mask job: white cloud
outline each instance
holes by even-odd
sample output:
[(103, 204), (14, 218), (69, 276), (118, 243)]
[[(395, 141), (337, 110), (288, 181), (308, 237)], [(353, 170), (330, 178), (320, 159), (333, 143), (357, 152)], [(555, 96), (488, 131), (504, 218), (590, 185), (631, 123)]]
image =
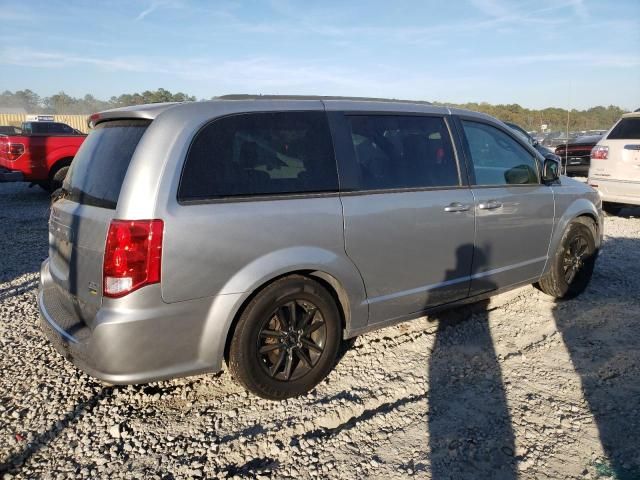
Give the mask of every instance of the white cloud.
[(479, 12), (498, 23), (509, 23), (521, 29), (523, 23), (553, 24), (568, 21), (567, 15), (562, 18), (549, 18), (548, 14), (554, 11), (572, 9), (575, 14), (582, 20), (586, 20), (588, 16), (583, 0), (574, 0), (556, 1), (549, 3), (542, 2), (541, 6), (531, 9), (525, 4), (525, 9), (522, 4), (515, 8), (513, 2), (506, 2), (503, 0), (470, 0), (471, 5), (476, 8)]
[(581, 52), (573, 53), (545, 54), (502, 56), (494, 57), (474, 58), (467, 62), (475, 66), (500, 67), (528, 65), (536, 65), (554, 63), (569, 65), (579, 64), (587, 66), (591, 68), (601, 67), (614, 68), (634, 68), (640, 66), (640, 55), (631, 55), (611, 54), (591, 52), (587, 53)]
[(450, 88), (462, 91), (472, 88), (478, 88), (483, 79), (466, 75), (457, 75), (453, 78), (445, 76), (441, 72), (425, 73), (391, 67), (384, 64), (355, 67), (339, 67), (329, 62), (317, 61), (300, 62), (267, 56), (221, 61), (209, 58), (177, 58), (123, 57), (99, 58), (72, 53), (48, 51), (42, 52), (28, 49), (6, 48), (0, 50), (0, 64), (6, 64), (53, 69), (68, 69), (81, 66), (92, 66), (106, 72), (138, 73), (147, 76), (180, 79), (182, 83), (191, 83), (208, 86), (212, 94), (229, 93), (317, 94), (333, 95), (372, 96), (423, 99), (442, 98)]
[(182, 8), (183, 4), (179, 1), (173, 0), (154, 0), (150, 2), (149, 6), (140, 13), (135, 19), (136, 21), (140, 21), (152, 13), (159, 9), (164, 8)]

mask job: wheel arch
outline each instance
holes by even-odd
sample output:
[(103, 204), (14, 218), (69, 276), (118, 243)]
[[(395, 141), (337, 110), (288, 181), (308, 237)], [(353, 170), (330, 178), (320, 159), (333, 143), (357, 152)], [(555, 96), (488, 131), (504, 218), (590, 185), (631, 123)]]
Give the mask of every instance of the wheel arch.
[(346, 290), (340, 281), (334, 276), (326, 271), (314, 269), (298, 269), (279, 274), (272, 277), (262, 283), (250, 293), (244, 297), (240, 304), (235, 310), (233, 317), (225, 333), (224, 350), (224, 360), (228, 361), (230, 343), (240, 318), (247, 306), (257, 295), (274, 282), (286, 277), (298, 275), (313, 279), (319, 282), (333, 297), (339, 312), (342, 329), (341, 339), (347, 338), (351, 325), (351, 310), (350, 301)]
[(70, 166), (74, 157), (72, 156), (66, 156), (60, 158), (54, 162), (49, 170), (48, 177), (49, 181), (51, 181), (55, 175), (61, 168), (65, 167)]
[(557, 220), (550, 245), (550, 254), (556, 251), (561, 240), (566, 230), (571, 222), (578, 218), (587, 218), (593, 221), (595, 225), (595, 237), (596, 247), (600, 248), (602, 240), (602, 218), (596, 207), (592, 202), (585, 198), (579, 198), (574, 201), (564, 209), (559, 219)]

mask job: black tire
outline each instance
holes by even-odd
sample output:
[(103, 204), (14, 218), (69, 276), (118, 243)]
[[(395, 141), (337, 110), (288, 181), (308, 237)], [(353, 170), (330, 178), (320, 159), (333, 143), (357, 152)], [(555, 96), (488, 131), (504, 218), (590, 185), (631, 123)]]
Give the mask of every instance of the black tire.
[(341, 343), (341, 320), (339, 311), (331, 294), (319, 282), (300, 275), (292, 275), (275, 281), (257, 294), (245, 308), (240, 317), (232, 337), (229, 349), (228, 363), (232, 376), (249, 391), (263, 398), (274, 400), (279, 400), (300, 395), (308, 392), (325, 378), (334, 366)]
[(572, 299), (584, 291), (588, 285), (592, 275), (598, 252), (596, 248), (596, 227), (593, 221), (585, 217), (579, 217), (572, 221), (566, 229), (557, 251), (551, 259), (551, 269), (536, 285), (542, 292), (559, 299)]
[(33, 182), (39, 187), (45, 191), (51, 193), (52, 193), (52, 190), (50, 188), (50, 182), (48, 181), (42, 181), (38, 182)]
[(48, 191), (53, 192), (61, 188), (64, 180), (65, 179), (69, 169), (69, 165), (64, 165), (56, 170), (53, 174), (48, 184)]
[(619, 214), (624, 207), (620, 205), (607, 202), (603, 202), (603, 206), (602, 207), (604, 212), (611, 216), (615, 216), (619, 215)]

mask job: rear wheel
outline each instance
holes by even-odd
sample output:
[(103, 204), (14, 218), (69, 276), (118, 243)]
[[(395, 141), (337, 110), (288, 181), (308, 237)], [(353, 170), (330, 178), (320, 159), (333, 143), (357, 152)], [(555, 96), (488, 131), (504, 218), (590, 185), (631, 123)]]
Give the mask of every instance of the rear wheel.
[(267, 399), (278, 400), (304, 394), (321, 382), (334, 366), (341, 342), (341, 323), (339, 311), (331, 294), (319, 283), (304, 276), (294, 275), (277, 280), (260, 292), (247, 306), (241, 315), (231, 341), (229, 352), (229, 367), (233, 377), (252, 393)]
[(33, 182), (37, 185), (42, 189), (47, 192), (51, 193), (53, 191), (51, 190), (50, 189), (50, 182), (48, 181), (40, 181), (38, 182)]
[(582, 293), (588, 285), (592, 275), (597, 255), (597, 251), (595, 242), (596, 228), (592, 220), (580, 217), (571, 222), (567, 228), (556, 253), (552, 259), (550, 271), (540, 280), (536, 286), (545, 293), (557, 298), (570, 299)]
[(65, 165), (56, 170), (51, 177), (49, 184), (49, 192), (53, 192), (62, 187), (65, 178), (69, 170), (69, 166)]

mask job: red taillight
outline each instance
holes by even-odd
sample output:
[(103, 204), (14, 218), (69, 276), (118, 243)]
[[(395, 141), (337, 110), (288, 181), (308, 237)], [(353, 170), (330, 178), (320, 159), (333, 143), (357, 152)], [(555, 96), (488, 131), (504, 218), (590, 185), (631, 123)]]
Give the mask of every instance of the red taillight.
[(11, 161), (14, 161), (24, 154), (25, 148), (24, 144), (16, 143), (3, 142), (2, 146), (2, 150), (6, 158)]
[(608, 154), (609, 150), (608, 146), (596, 145), (592, 150), (590, 155), (592, 160), (603, 160), (608, 158)]
[(121, 220), (112, 220), (108, 230), (103, 269), (103, 296), (114, 298), (121, 297), (146, 285), (160, 283), (162, 250), (163, 220), (137, 220), (133, 221)]

